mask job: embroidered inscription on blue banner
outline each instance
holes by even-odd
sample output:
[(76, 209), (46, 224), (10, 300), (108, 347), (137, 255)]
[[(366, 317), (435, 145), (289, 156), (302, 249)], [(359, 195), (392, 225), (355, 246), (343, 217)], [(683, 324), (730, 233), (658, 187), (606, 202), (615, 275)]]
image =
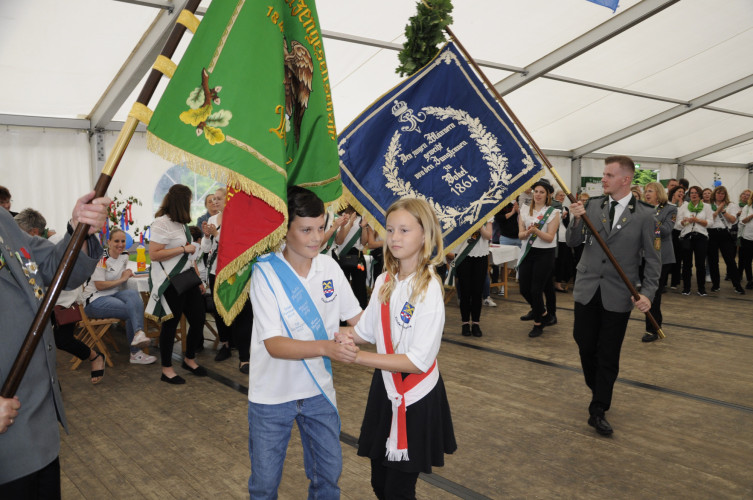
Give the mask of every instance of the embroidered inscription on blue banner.
[(445, 249), (467, 238), (512, 197), (541, 175), (541, 164), (525, 140), (452, 43), (448, 43), (428, 65), (387, 93), (359, 116), (339, 136), (340, 166), (346, 194), (360, 212), (364, 212), (383, 234), (386, 210), (394, 201), (406, 197), (425, 199), (434, 208), (442, 227)]

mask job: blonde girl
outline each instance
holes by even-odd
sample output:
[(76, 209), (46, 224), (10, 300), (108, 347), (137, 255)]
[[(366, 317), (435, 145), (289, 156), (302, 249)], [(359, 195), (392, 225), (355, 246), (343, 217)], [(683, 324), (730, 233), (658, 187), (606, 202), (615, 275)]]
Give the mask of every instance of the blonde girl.
[(416, 481), (420, 472), (430, 473), (433, 466), (443, 466), (445, 453), (453, 453), (457, 447), (454, 435), (449, 405), (436, 360), (441, 341), (445, 316), (442, 284), (435, 271), (435, 266), (442, 262), (443, 248), (440, 226), (434, 212), (424, 200), (404, 199), (393, 204), (386, 213), (386, 235), (384, 247), (384, 272), (377, 278), (369, 304), (354, 330), (344, 330), (337, 337), (340, 342), (376, 343), (377, 353), (358, 351), (355, 363), (375, 368), (359, 439), (358, 455), (370, 458), (372, 467), (371, 482), (377, 498), (414, 498)]

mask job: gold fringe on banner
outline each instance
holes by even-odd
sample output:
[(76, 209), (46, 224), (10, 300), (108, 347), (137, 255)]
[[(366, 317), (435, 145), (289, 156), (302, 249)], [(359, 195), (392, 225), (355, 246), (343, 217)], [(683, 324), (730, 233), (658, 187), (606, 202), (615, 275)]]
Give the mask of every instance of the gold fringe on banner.
[(175, 24), (180, 24), (184, 26), (193, 33), (195, 33), (201, 21), (192, 13), (186, 10), (182, 10), (177, 19)]
[(198, 174), (211, 177), (217, 181), (250, 194), (262, 200), (278, 211), (287, 216), (287, 209), (284, 201), (266, 188), (246, 177), (223, 166), (196, 156), (165, 141), (147, 131), (147, 148), (173, 164), (185, 163), (192, 170)]
[[(506, 197), (500, 204), (485, 215), (484, 219), (478, 221), (459, 238), (447, 245), (444, 249), (445, 254), (460, 242), (466, 240), (486, 223), (488, 219), (492, 217), (520, 194), (525, 191), (542, 177), (544, 173), (543, 167), (538, 173), (514, 192)], [(343, 198), (362, 216), (371, 227), (375, 229), (382, 239), (385, 239), (386, 230), (376, 218), (372, 216), (351, 192), (343, 185)]]
[(172, 77), (177, 67), (177, 64), (170, 59), (160, 54), (155, 61), (153, 68), (169, 78), (173, 78)]
[[(248, 249), (218, 272), (217, 277), (217, 283), (221, 283), (231, 279), (231, 277), (245, 267), (252, 259), (266, 251), (277, 251), (287, 232), (287, 210), (283, 210), (284, 219), (282, 224), (271, 233)], [(244, 305), (250, 289), (250, 279), (244, 288), (242, 293), (229, 310), (226, 310), (222, 302), (217, 295), (217, 289), (220, 287), (215, 287), (213, 294), (217, 311), (227, 323), (232, 323), (233, 319), (239, 314)], [(242, 264), (242, 262), (247, 262), (247, 264)]]
[(148, 126), (153, 115), (153, 111), (149, 109), (146, 105), (136, 102), (135, 102), (132, 107), (128, 115), (138, 120)]

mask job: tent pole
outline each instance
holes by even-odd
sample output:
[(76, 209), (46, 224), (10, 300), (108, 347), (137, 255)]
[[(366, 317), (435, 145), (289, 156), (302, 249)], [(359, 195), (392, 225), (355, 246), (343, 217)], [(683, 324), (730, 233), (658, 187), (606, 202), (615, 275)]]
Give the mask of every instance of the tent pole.
[[(448, 26), (444, 29), (479, 75), (505, 111), (516, 125), (572, 203), (577, 203), (576, 199), (564, 181), (556, 171), (550, 162), (520, 121), (493, 85)], [(611, 251), (586, 214), (583, 214), (582, 219), (595, 239), (599, 244), (636, 301), (640, 300), (640, 295), (615, 258)], [(651, 313), (647, 310), (646, 315), (660, 338), (665, 338), (665, 334)]]
[[(45, 295), (16, 358), (0, 391), (0, 397), (11, 398), (15, 395), (36, 348), (42, 337), (45, 326), (49, 324), (51, 313), (60, 293), (66, 284), (90, 227), (88, 224), (78, 224), (71, 238), (51, 283)], [(119, 134), (110, 156), (106, 162), (94, 189), (96, 198), (105, 196), (107, 189), (138, 124), (138, 119), (129, 116)], [(153, 95), (162, 75), (159, 71), (153, 68), (136, 102), (146, 105)], [(170, 59), (174, 53), (186, 29), (182, 24), (176, 24), (160, 54)], [(201, 0), (190, 0), (184, 9), (194, 14)]]

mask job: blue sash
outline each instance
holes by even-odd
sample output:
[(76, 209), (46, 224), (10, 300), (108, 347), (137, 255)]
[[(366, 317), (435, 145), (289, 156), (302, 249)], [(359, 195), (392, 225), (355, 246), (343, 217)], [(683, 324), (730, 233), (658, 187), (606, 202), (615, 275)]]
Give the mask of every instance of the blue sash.
[[(270, 289), (275, 296), (282, 321), (289, 338), (300, 340), (329, 340), (323, 321), (314, 302), (298, 276), (291, 269), (287, 264), (274, 253), (258, 256), (254, 271), (259, 271), (266, 281)], [(325, 369), (331, 380), (333, 376), (330, 358), (325, 356), (301, 361), (317, 387), (323, 395), (333, 407), (337, 411), (333, 387), (330, 395), (322, 386), (314, 373)], [(269, 270), (277, 276), (267, 276)]]

